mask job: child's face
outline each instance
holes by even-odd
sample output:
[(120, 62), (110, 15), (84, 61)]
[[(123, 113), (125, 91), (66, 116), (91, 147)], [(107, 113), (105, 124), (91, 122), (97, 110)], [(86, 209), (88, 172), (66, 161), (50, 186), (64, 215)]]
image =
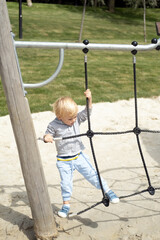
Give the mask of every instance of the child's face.
[(71, 117), (72, 116), (65, 116), (61, 117), (61, 119), (59, 120), (64, 121), (62, 122), (69, 126), (72, 126), (76, 120), (77, 116), (77, 113), (76, 115)]

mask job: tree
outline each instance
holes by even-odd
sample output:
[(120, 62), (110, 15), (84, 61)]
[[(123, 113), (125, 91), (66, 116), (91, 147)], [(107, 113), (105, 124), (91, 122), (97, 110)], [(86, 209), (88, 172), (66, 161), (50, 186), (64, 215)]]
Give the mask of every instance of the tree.
[(27, 4), (30, 8), (32, 5), (32, 0), (27, 0)]
[(113, 13), (115, 9), (115, 0), (109, 0), (108, 4), (109, 12), (112, 12)]
[[(129, 7), (132, 7), (136, 9), (136, 8), (140, 7), (144, 7), (144, 1), (142, 0), (125, 0), (123, 1), (127, 3), (125, 4)], [(145, 5), (149, 7), (153, 7), (153, 8), (157, 6), (158, 2), (158, 0), (146, 0), (145, 3)]]
[(88, 2), (91, 6), (95, 6), (96, 7), (101, 5), (105, 5), (105, 4), (104, 0), (89, 0)]

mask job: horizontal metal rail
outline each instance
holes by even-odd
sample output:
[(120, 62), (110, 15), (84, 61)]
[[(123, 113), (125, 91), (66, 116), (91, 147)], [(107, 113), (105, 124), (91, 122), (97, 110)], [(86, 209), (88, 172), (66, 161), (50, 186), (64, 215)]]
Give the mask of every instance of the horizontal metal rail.
[(86, 46), (85, 44), (81, 43), (74, 43), (56, 42), (41, 42), (23, 41), (15, 41), (15, 44), (16, 48), (46, 48), (51, 49), (49, 48), (56, 49), (61, 49), (59, 48), (68, 49), (82, 49), (86, 47), (90, 50), (112, 50), (127, 51), (131, 51), (135, 49), (138, 51), (147, 51), (152, 50), (159, 46), (160, 44), (160, 38), (159, 40), (158, 38), (157, 43), (153, 43), (145, 45), (140, 45), (134, 46), (131, 44), (102, 44), (90, 43)]
[(46, 80), (42, 82), (33, 84), (24, 84), (23, 82), (23, 87), (26, 88), (38, 88), (43, 86), (49, 83), (55, 79), (61, 70), (62, 66), (63, 66), (64, 56), (64, 49), (78, 49), (82, 50), (82, 49), (86, 48), (90, 50), (106, 50), (125, 51), (131, 51), (135, 50), (140, 51), (147, 51), (156, 49), (158, 47), (159, 50), (160, 46), (160, 39), (153, 39), (152, 43), (147, 45), (138, 45), (134, 46), (134, 44), (102, 44), (90, 43), (86, 45), (83, 43), (75, 43), (55, 42), (43, 42), (23, 41), (14, 41), (15, 48), (35, 48), (54, 49), (59, 49), (60, 53), (59, 54), (59, 63), (56, 70), (52, 76)]

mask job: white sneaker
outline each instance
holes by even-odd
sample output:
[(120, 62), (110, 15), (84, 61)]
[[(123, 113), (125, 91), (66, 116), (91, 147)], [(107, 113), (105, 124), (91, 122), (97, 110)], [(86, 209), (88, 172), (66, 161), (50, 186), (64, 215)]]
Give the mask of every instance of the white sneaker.
[(119, 201), (119, 199), (115, 193), (111, 190), (110, 190), (106, 193), (105, 194), (109, 199), (111, 203), (118, 203)]
[(68, 205), (65, 204), (61, 207), (63, 208), (59, 211), (58, 212), (58, 216), (63, 217), (61, 218), (66, 218), (68, 215), (70, 209), (70, 205), (66, 204)]

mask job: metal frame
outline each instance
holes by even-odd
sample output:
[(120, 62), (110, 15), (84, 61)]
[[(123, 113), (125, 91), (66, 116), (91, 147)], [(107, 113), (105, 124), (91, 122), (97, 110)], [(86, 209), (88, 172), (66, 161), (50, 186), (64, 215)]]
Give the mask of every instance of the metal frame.
[[(56, 42), (40, 42), (22, 41), (15, 41), (15, 44), (16, 48), (44, 48), (49, 49), (47, 48), (58, 49), (62, 48), (65, 49), (80, 49), (82, 50), (86, 45), (82, 43), (74, 43)], [(112, 50), (127, 51), (131, 51), (135, 49), (138, 51), (146, 51), (155, 49), (156, 47), (160, 45), (160, 38), (159, 40), (158, 38), (157, 43), (153, 43), (146, 45), (139, 45), (135, 46), (127, 44), (102, 44), (90, 43), (86, 47), (90, 50)]]
[(75, 43), (55, 42), (42, 42), (22, 41), (14, 41), (15, 47), (16, 48), (35, 48), (54, 49), (59, 49), (59, 62), (56, 70), (52, 76), (46, 80), (42, 82), (34, 84), (23, 84), (24, 89), (25, 88), (36, 88), (41, 87), (49, 83), (55, 79), (61, 70), (61, 69), (63, 65), (64, 57), (64, 49), (79, 49), (81, 50), (87, 47), (87, 49), (92, 50), (103, 50), (122, 51), (131, 51), (135, 50), (140, 51), (148, 51), (160, 48), (160, 39), (153, 39), (151, 44), (145, 45), (134, 45), (133, 43), (129, 45), (130, 44), (102, 44), (90, 43), (86, 45), (83, 43)]

